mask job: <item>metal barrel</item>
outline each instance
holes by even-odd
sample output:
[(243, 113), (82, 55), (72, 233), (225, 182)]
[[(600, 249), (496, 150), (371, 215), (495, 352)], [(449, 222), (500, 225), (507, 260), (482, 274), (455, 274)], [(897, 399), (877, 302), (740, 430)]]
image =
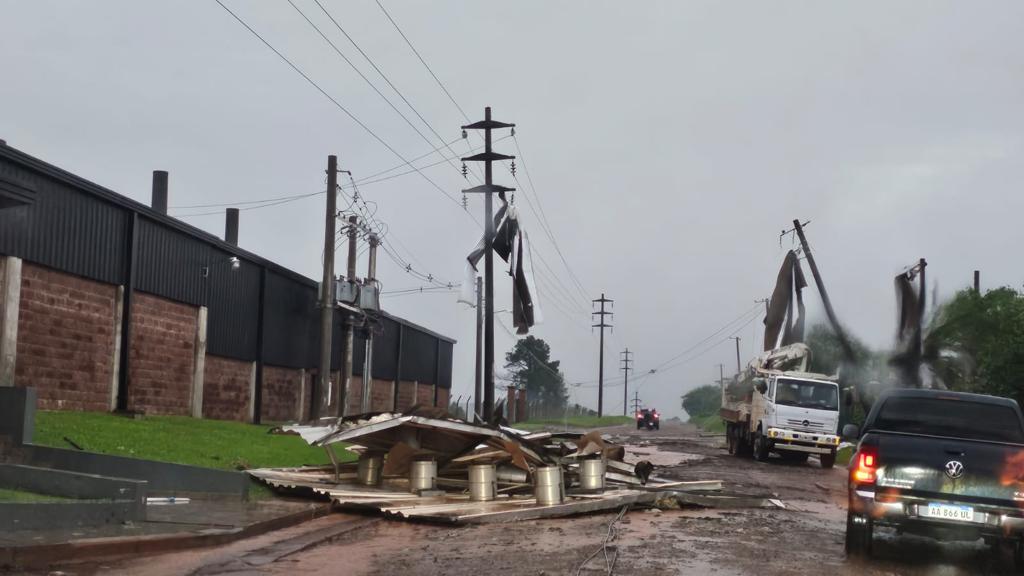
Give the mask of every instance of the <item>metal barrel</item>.
[(599, 492), (604, 490), (604, 483), (606, 466), (604, 460), (600, 459), (587, 459), (581, 461), (580, 468), (580, 488), (587, 491), (592, 491)]
[(478, 464), (469, 466), (468, 472), (470, 499), (472, 501), (489, 501), (495, 499), (497, 492), (497, 483), (496, 470), (494, 464)]
[(564, 498), (564, 488), (562, 470), (560, 466), (538, 467), (534, 473), (534, 493), (538, 504), (543, 505), (551, 505), (563, 503)]
[(360, 484), (371, 486), (375, 486), (380, 484), (382, 477), (383, 455), (363, 453), (359, 458), (357, 466), (357, 479)]
[(423, 460), (421, 461), (412, 461), (410, 468), (410, 491), (415, 492), (422, 490), (432, 490), (436, 488), (437, 468), (437, 462), (430, 460)]

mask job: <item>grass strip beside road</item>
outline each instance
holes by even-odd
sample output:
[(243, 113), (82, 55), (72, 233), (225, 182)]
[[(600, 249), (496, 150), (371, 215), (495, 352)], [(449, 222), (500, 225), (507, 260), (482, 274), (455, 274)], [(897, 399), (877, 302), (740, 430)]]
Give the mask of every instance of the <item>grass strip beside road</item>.
[[(238, 470), (267, 467), (286, 467), (329, 464), (329, 460), (323, 448), (310, 446), (298, 436), (267, 434), (271, 426), (177, 416), (147, 416), (137, 419), (106, 413), (60, 411), (39, 411), (36, 415), (35, 444), (74, 449), (64, 438), (70, 439), (86, 451), (226, 470)], [(354, 460), (355, 456), (338, 446), (337, 454), (343, 460)]]
[(725, 434), (725, 424), (720, 415), (716, 413), (713, 414), (702, 417), (691, 418), (691, 422), (695, 424), (702, 430), (707, 433), (716, 434)]
[(587, 429), (616, 426), (634, 423), (635, 419), (631, 416), (606, 416), (602, 417), (592, 416), (572, 416), (565, 418), (537, 419), (516, 423), (511, 427), (527, 430), (558, 429), (566, 427), (577, 429)]
[(67, 502), (74, 501), (75, 499), (43, 494), (20, 490), (4, 488), (0, 488), (0, 503), (37, 503), (60, 502)]

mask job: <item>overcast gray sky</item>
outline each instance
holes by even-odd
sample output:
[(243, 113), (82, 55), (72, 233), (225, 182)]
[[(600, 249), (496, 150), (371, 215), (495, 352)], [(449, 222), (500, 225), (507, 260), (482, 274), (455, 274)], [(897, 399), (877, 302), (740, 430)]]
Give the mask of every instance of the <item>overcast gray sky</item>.
[[(615, 331), (606, 344), (607, 409), (623, 410), (618, 354), (627, 345), (635, 354), (637, 376), (670, 359), (743, 314), (768, 294), (789, 239), (779, 248), (779, 232), (797, 217), (813, 221), (807, 231), (840, 318), (873, 347), (890, 345), (895, 330), (893, 276), (922, 255), (943, 297), (968, 284), (977, 267), (985, 287), (1022, 284), (1024, 145), (1024, 2), (419, 2), (380, 0), (473, 121), (492, 105), (495, 118), (517, 124), (520, 182), (528, 169), (555, 240), (588, 296), (582, 297), (521, 191), (516, 198), (538, 254), (555, 272), (536, 262), (546, 321), (533, 332), (549, 342), (570, 383), (597, 378), (597, 347), (585, 301), (604, 293), (615, 301)], [(172, 214), (202, 214), (212, 209), (175, 207), (279, 197), (322, 191), (327, 154), (334, 154), (358, 179), (403, 163), (257, 40), (214, 1), (0, 1), (0, 136), (11, 145), (147, 204), (152, 169), (169, 170)], [(428, 146), (285, 1), (223, 0), (236, 13), (407, 160), (440, 145), (311, 0), (293, 0), (434, 144)], [(437, 278), (457, 282), (479, 232), (469, 215), (416, 173), (361, 187), (403, 257)], [(463, 119), (373, 0), (320, 1), (446, 141), (458, 138)], [(317, 279), (322, 245), (323, 196), (242, 212), (240, 245)], [(471, 391), (474, 314), (449, 293), (386, 298), (387, 310), (457, 339), (453, 396)], [(730, 330), (641, 382), (641, 399), (670, 415), (680, 414), (679, 394), (717, 377), (717, 363), (735, 364)], [(452, 166), (441, 164), (422, 171), (457, 200), (467, 184)], [(379, 274), (387, 291), (424, 285), (384, 257)], [(759, 317), (738, 331), (745, 361), (753, 354)], [(222, 235), (223, 215), (188, 216), (187, 222)], [(596, 389), (573, 386), (575, 400), (596, 407)], [(502, 279), (497, 291), (499, 308), (510, 307), (510, 283)], [(499, 360), (514, 340), (497, 326)], [(495, 168), (497, 183), (515, 185), (507, 168)], [(470, 197), (469, 210), (480, 219), (483, 202)], [(819, 298), (813, 294), (810, 314), (820, 316)], [(495, 149), (515, 154), (509, 138)]]

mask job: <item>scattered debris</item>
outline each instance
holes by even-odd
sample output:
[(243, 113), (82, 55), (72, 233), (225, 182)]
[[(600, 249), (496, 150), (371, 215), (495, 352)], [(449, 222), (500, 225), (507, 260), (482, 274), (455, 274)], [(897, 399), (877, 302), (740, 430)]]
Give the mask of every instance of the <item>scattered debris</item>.
[[(626, 448), (595, 432), (576, 434), (531, 433), (502, 426), (479, 425), (452, 418), (443, 413), (412, 410), (406, 414), (379, 413), (320, 420), (308, 425), (292, 425), (274, 429), (275, 433), (298, 434), (311, 445), (322, 446), (331, 457), (331, 466), (248, 470), (249, 474), (274, 488), (330, 498), (340, 508), (378, 511), (386, 516), (454, 524), (511, 521), (571, 515), (639, 506), (656, 506), (657, 500), (721, 490), (721, 481), (670, 482), (653, 474), (655, 466), (644, 459), (634, 465), (624, 462)], [(470, 467), (481, 473), (481, 466), (492, 468), (484, 476), (493, 479), (495, 490), (472, 489)], [(346, 449), (359, 455), (359, 463), (339, 463), (333, 449), (344, 441)], [(594, 471), (604, 469), (603, 483), (594, 479)], [(600, 460), (603, 465), (583, 465), (587, 460)]]

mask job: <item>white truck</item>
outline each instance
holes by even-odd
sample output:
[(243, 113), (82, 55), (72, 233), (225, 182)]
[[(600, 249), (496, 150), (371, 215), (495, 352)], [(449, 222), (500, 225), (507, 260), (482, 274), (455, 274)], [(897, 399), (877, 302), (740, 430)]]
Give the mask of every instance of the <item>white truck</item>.
[(834, 464), (840, 437), (838, 433), (840, 401), (840, 389), (836, 377), (806, 372), (811, 351), (803, 344), (790, 344), (764, 353), (753, 360), (744, 372), (738, 374), (735, 380), (722, 388), (722, 404), (720, 414), (725, 422), (729, 453), (739, 456), (753, 455), (759, 461), (766, 461), (772, 451), (790, 460), (805, 460), (811, 455), (817, 455), (823, 468), (831, 468)]

